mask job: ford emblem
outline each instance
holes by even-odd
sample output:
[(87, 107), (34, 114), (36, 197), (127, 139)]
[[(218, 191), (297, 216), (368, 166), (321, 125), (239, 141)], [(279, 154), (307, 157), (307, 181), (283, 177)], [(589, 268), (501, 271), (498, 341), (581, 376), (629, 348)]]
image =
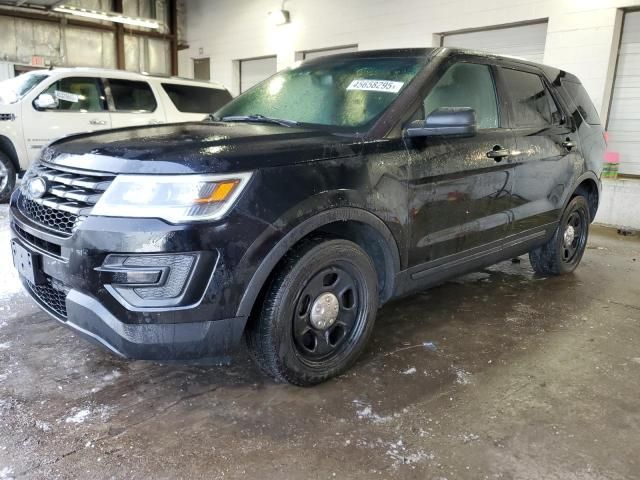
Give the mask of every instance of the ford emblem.
[(45, 178), (41, 177), (36, 177), (29, 180), (27, 184), (27, 192), (30, 197), (34, 199), (42, 198), (47, 191), (48, 186)]

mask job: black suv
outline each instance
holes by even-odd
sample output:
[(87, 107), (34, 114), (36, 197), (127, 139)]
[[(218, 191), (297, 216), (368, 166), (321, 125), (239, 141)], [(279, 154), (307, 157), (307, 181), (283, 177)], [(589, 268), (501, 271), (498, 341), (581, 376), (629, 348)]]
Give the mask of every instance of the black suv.
[(206, 122), (130, 128), (74, 136), (52, 143), (26, 175), (11, 201), (12, 250), (24, 285), (40, 306), (62, 323), (127, 358), (162, 360), (227, 358), (244, 335), (259, 368), (277, 380), (310, 386), (343, 372), (364, 349), (380, 304), (456, 276), (528, 252), (535, 271), (544, 275), (574, 271), (585, 250), (589, 225), (597, 211), (605, 140), (596, 111), (576, 76), (560, 70), (515, 59), (446, 48), (359, 52), (315, 59), (279, 73), (230, 102)]

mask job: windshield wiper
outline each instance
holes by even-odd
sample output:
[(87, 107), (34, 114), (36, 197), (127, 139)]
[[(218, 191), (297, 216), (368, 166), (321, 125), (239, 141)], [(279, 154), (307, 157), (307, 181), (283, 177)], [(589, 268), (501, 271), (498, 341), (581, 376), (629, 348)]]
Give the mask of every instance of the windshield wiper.
[(299, 122), (292, 120), (273, 118), (258, 114), (253, 115), (237, 116), (230, 116), (222, 117), (221, 120), (227, 122), (254, 122), (271, 123), (289, 127), (297, 126)]

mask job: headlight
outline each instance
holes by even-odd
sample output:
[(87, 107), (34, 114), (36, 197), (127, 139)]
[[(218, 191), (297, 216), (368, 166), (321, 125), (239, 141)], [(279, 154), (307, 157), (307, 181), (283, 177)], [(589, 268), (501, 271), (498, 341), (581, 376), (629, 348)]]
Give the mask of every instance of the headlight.
[(152, 176), (142, 175), (118, 175), (107, 189), (93, 209), (92, 215), (105, 216), (147, 218), (160, 218), (172, 223), (177, 223), (220, 219), (227, 213), (249, 181), (252, 172), (225, 175), (156, 175)]

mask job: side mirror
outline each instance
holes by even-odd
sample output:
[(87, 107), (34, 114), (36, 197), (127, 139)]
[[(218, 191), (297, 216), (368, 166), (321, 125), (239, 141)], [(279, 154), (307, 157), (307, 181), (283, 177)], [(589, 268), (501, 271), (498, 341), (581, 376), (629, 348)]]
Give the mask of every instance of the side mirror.
[(417, 120), (412, 122), (406, 127), (405, 132), (408, 137), (447, 136), (472, 136), (476, 134), (477, 128), (475, 110), (467, 107), (441, 107), (430, 113), (425, 120)]
[(47, 93), (43, 93), (37, 97), (34, 101), (34, 106), (39, 110), (54, 109), (58, 107), (58, 100), (52, 95)]

